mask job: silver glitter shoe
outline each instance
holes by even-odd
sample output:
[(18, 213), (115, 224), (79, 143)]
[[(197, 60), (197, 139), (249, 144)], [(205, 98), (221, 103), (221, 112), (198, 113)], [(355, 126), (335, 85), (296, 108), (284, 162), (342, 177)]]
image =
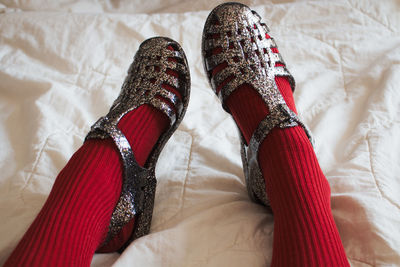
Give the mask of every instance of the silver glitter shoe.
[[(147, 234), (150, 230), (156, 186), (155, 168), (159, 155), (165, 144), (182, 121), (188, 105), (190, 90), (190, 76), (186, 57), (180, 45), (171, 39), (163, 37), (156, 37), (144, 41), (140, 46), (129, 69), (119, 96), (114, 102), (108, 114), (97, 121), (92, 127), (85, 140), (97, 137), (103, 139), (111, 137), (119, 150), (123, 163), (123, 182), (121, 196), (113, 212), (109, 227), (109, 231), (105, 240), (98, 251), (109, 252), (102, 250), (121, 230), (128, 223), (135, 217), (134, 229), (130, 238), (119, 251), (121, 251), (135, 239)], [(121, 118), (129, 112), (144, 104), (151, 105), (168, 116), (170, 120), (170, 128), (162, 134), (152, 151), (144, 167), (139, 166), (137, 162), (127, 139), (117, 125)], [(165, 89), (165, 85), (173, 87), (180, 95)]]
[[(268, 107), (269, 113), (259, 124), (248, 145), (241, 133), (241, 153), (247, 189), (251, 199), (270, 208), (269, 202), (266, 192), (265, 182), (258, 161), (258, 154), (259, 146), (267, 135), (274, 127), (285, 128), (300, 125), (304, 128), (307, 135), (312, 143), (310, 132), (293, 111), (289, 109), (276, 84), (275, 76), (287, 76), (293, 91), (295, 87), (295, 81), (286, 68), (283, 60), (279, 53), (274, 53), (271, 49), (277, 47), (273, 39), (265, 37), (269, 31), (268, 27), (261, 21), (261, 17), (247, 6), (239, 3), (225, 3), (214, 8), (207, 18), (203, 31), (202, 44), (202, 52), (205, 71), (209, 79), (210, 85), (221, 101), (224, 109), (230, 113), (225, 104), (226, 99), (241, 85), (246, 84), (254, 88)], [(285, 66), (275, 66), (276, 62)]]

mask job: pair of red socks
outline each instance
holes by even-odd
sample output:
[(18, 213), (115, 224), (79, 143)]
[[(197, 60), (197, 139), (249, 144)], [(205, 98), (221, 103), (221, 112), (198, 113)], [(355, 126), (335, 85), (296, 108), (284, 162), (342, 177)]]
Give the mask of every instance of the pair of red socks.
[[(58, 176), (46, 203), (4, 266), (89, 266), (95, 252), (102, 243), (108, 231), (108, 227), (112, 212), (120, 196), (122, 181), (122, 165), (119, 154), (111, 139), (102, 140), (94, 139), (86, 142), (73, 156)], [(259, 151), (259, 162), (266, 184), (267, 193), (270, 199), (275, 221), (272, 266), (349, 266), (330, 208), (330, 187), (321, 170), (312, 147), (303, 129), (298, 126), (293, 128), (273, 129), (261, 144)], [(139, 164), (144, 165), (148, 156), (159, 137), (168, 128), (169, 120), (163, 113), (149, 106), (144, 105), (126, 115), (118, 125), (130, 142), (134, 154)], [(226, 104), (243, 134), (247, 142), (262, 119), (268, 114), (268, 110), (258, 94), (250, 86), (242, 86), (229, 97)], [(286, 78), (276, 78), (277, 85), (289, 107), (296, 112), (291, 88)], [(108, 246), (109, 250), (117, 249), (129, 235), (134, 222), (122, 234)]]

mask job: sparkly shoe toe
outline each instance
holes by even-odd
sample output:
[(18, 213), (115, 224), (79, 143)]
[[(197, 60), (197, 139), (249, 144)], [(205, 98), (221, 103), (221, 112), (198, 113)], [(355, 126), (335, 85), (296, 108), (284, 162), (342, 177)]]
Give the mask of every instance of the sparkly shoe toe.
[[(113, 238), (117, 236), (126, 225), (135, 219), (133, 231), (128, 241), (122, 245), (121, 251), (135, 239), (147, 234), (150, 230), (156, 186), (155, 166), (162, 149), (182, 120), (186, 111), (189, 99), (190, 87), (190, 76), (186, 57), (180, 45), (176, 42), (170, 39), (162, 37), (156, 37), (144, 41), (140, 46), (129, 69), (119, 96), (114, 102), (108, 114), (97, 121), (92, 127), (85, 139), (98, 138), (104, 139), (111, 137), (120, 153), (123, 164), (123, 182), (121, 196), (112, 214), (108, 233), (105, 240), (97, 251), (107, 252), (107, 246)], [(152, 151), (143, 167), (139, 166), (137, 162), (127, 139), (118, 127), (118, 123), (122, 116), (144, 104), (150, 105), (167, 115), (170, 121), (170, 128), (162, 134)]]
[(252, 136), (248, 145), (241, 134), (241, 153), (247, 189), (251, 199), (259, 203), (269, 207), (269, 201), (266, 193), (265, 182), (258, 161), (258, 152), (260, 145), (269, 132), (275, 127), (284, 128), (300, 125), (304, 128), (311, 142), (311, 136), (308, 130), (293, 111), (289, 109), (276, 84), (275, 77), (280, 76), (287, 77), (294, 91), (295, 83), (293, 78), (286, 68), (282, 58), (279, 53), (272, 52), (277, 47), (273, 39), (268, 35), (269, 29), (261, 20), (260, 16), (245, 5), (238, 3), (225, 3), (214, 8), (207, 18), (203, 31), (202, 44), (202, 51), (204, 68), (212, 88), (221, 101), (224, 109), (229, 113), (225, 103), (229, 96), (239, 87), (244, 84), (249, 85), (256, 90), (268, 108), (269, 113), (259, 124)]

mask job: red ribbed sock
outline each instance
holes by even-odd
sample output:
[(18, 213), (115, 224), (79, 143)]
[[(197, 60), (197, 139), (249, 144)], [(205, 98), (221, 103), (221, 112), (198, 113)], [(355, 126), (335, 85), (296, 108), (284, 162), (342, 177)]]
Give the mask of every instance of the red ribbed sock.
[[(49, 196), (44, 206), (6, 262), (4, 266), (89, 266), (95, 252), (102, 244), (107, 234), (112, 213), (121, 194), (123, 168), (119, 153), (111, 138), (105, 140), (91, 139), (84, 143), (80, 149), (75, 153), (57, 177)], [(117, 125), (129, 142), (138, 164), (144, 166), (154, 146), (163, 132), (168, 129), (170, 121), (165, 114), (149, 105), (143, 105), (124, 116)], [(105, 246), (100, 248), (99, 252), (109, 252), (118, 250), (128, 240), (134, 227), (134, 219), (125, 226), (119, 234)], [(170, 90), (180, 98), (179, 92), (171, 86), (163, 85), (165, 89)], [(173, 71), (169, 71), (169, 75), (178, 75)], [(165, 99), (160, 99), (168, 105), (171, 104)], [(167, 49), (174, 50), (171, 45)], [(174, 57), (168, 60), (175, 61)]]
[[(349, 266), (344, 249), (331, 212), (330, 203), (330, 187), (319, 165), (313, 149), (303, 129), (298, 125), (297, 127), (282, 129), (275, 128), (270, 132), (262, 143), (259, 150), (259, 162), (263, 176), (266, 182), (267, 193), (271, 203), (271, 207), (274, 213), (274, 234), (272, 266)], [(268, 109), (256, 91), (248, 85), (242, 85), (227, 99), (226, 104), (248, 143), (259, 123), (268, 113)], [(279, 89), (289, 107), (296, 112), (292, 91), (289, 83), (285, 77), (277, 77), (276, 82)], [(278, 53), (277, 48), (272, 51)]]
[[(5, 264), (7, 266), (89, 266), (96, 250), (103, 241), (107, 233), (111, 215), (120, 196), (122, 183), (122, 164), (119, 153), (111, 139), (102, 140), (98, 139), (91, 139), (84, 143), (80, 149), (75, 153), (57, 177), (46, 203)], [(137, 161), (141, 166), (145, 163), (148, 156), (159, 137), (167, 128), (170, 120), (161, 112), (147, 105), (144, 105), (129, 113), (120, 121), (119, 126), (129, 141)], [(129, 236), (133, 227), (133, 221), (110, 245), (106, 250), (117, 250)]]

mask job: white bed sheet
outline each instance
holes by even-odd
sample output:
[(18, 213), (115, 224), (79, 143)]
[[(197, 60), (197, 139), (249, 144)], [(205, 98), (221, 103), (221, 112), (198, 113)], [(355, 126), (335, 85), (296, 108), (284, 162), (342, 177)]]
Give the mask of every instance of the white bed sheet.
[[(57, 174), (80, 145), (91, 124), (101, 115), (105, 114), (116, 96), (136, 50), (144, 39), (158, 35), (171, 37), (181, 43), (188, 57), (192, 79), (192, 94), (186, 117), (162, 153), (157, 169), (159, 181), (151, 233), (131, 244), (124, 253), (95, 255), (91, 266), (265, 266), (270, 263), (272, 252), (273, 218), (264, 208), (250, 201), (245, 188), (239, 151), (238, 136), (232, 119), (224, 112), (209, 86), (202, 68), (200, 46), (202, 29), (208, 12), (221, 1), (69, 1), (11, 1), (0, 1), (0, 265), (4, 262), (43, 205)], [(332, 209), (343, 243), (352, 266), (400, 266), (400, 119), (400, 2), (391, 0), (278, 1), (243, 1), (258, 12), (270, 27), (286, 62), (297, 82), (295, 97), (299, 112), (312, 131), (316, 140), (315, 150), (332, 189)]]

